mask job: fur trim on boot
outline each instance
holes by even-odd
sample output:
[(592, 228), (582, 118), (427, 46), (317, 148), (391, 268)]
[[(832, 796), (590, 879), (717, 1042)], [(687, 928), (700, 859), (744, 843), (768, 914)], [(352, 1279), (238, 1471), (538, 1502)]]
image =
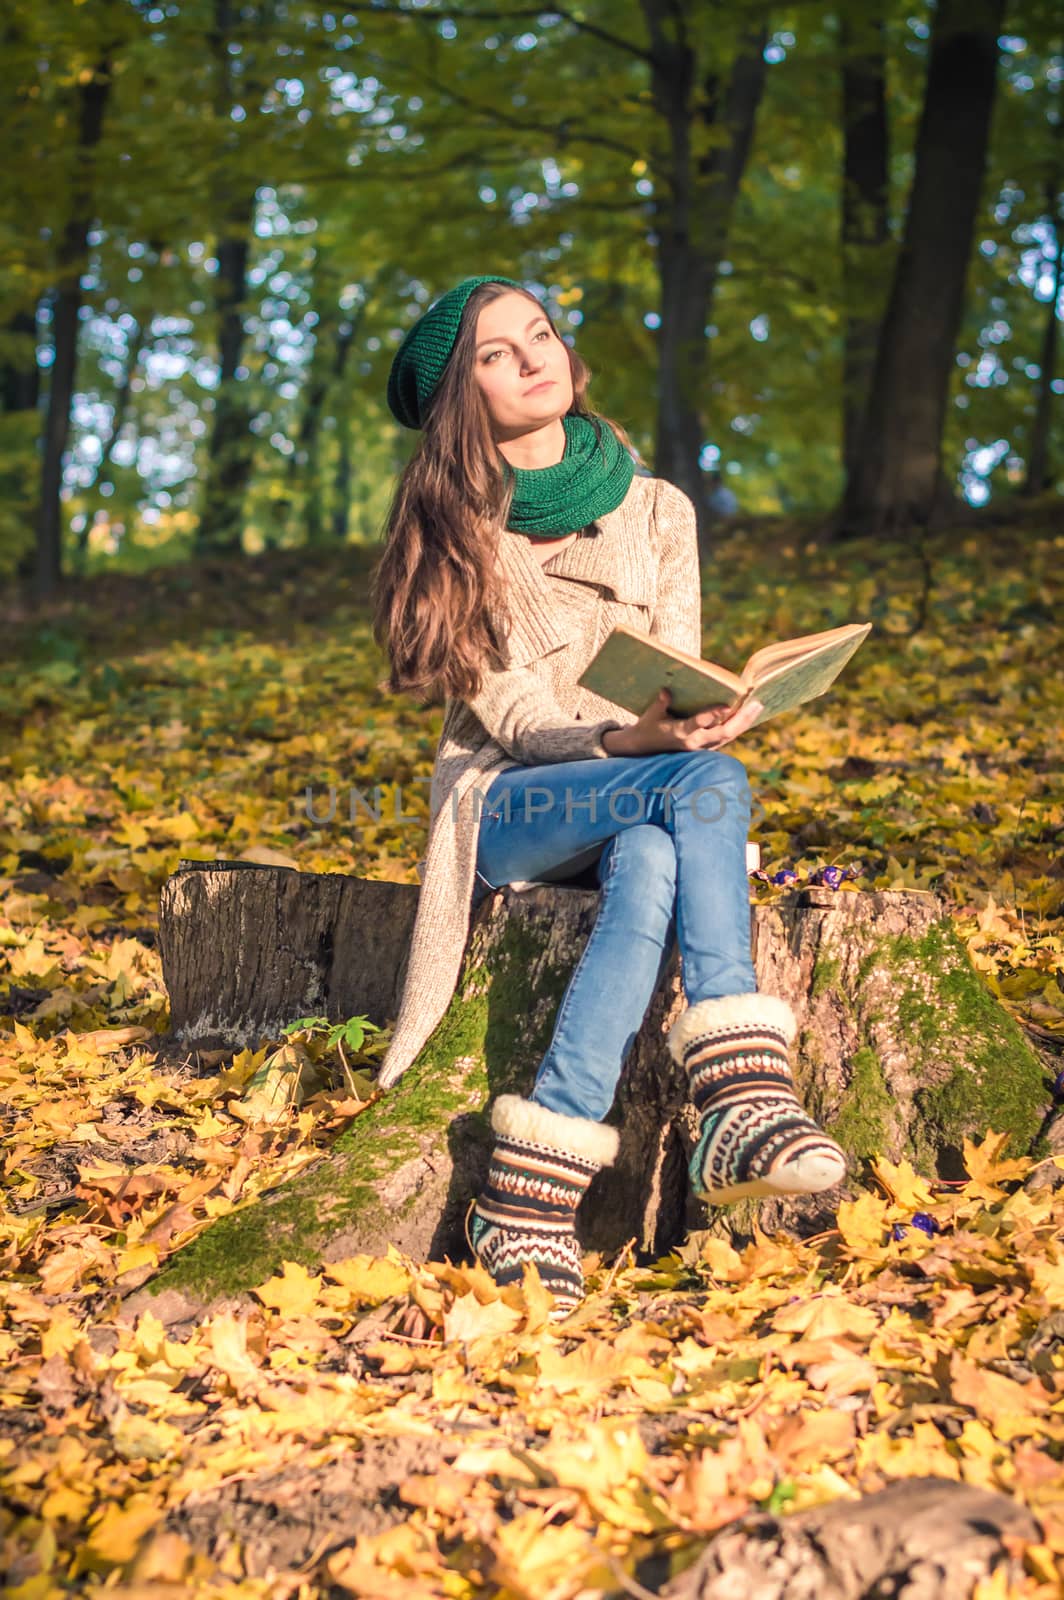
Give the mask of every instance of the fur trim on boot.
[(806, 1115), (796, 1095), (787, 1049), (796, 1034), (796, 1020), (789, 1004), (779, 996), (750, 993), (698, 1001), (681, 1014), (667, 1036), (671, 1055), (687, 1072), (690, 1096), (700, 1116), (700, 1132), (688, 1169), (695, 1192), (714, 1206), (744, 1197), (817, 1193), (835, 1185), (846, 1175), (843, 1150)]
[(540, 1278), (556, 1298), (551, 1320), (560, 1320), (579, 1304), (584, 1294), (581, 1254), (574, 1227), (576, 1210), (595, 1173), (615, 1160), (619, 1144), (619, 1130), (591, 1120), (564, 1115), (516, 1095), (500, 1095), (493, 1108), (492, 1126), (497, 1138), (485, 1185), (474, 1209), (471, 1232), (474, 1251), (498, 1284), (521, 1283), (526, 1263), (535, 1262)]
[(601, 1167), (614, 1164), (619, 1145), (619, 1130), (604, 1123), (558, 1113), (531, 1100), (512, 1094), (502, 1094), (495, 1100), (491, 1122), (494, 1133), (511, 1140), (542, 1145), (570, 1155), (586, 1158)]

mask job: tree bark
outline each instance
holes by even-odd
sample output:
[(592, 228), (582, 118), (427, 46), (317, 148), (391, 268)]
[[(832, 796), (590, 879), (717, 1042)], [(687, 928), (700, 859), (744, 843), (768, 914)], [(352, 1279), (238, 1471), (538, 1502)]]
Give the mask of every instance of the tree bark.
[[(7, 415), (22, 412), (36, 413), (40, 386), (40, 373), (36, 358), (36, 317), (33, 310), (22, 309), (12, 313), (3, 329), (3, 348), (9, 353), (0, 366), (0, 413)], [(10, 352), (19, 351), (19, 360)]]
[(366, 302), (347, 312), (337, 302), (329, 274), (323, 274), (321, 302), (324, 308), (315, 330), (315, 346), (305, 387), (296, 447), (288, 462), (289, 503), (301, 504), (305, 541), (309, 549), (346, 541), (351, 470), (350, 451), (341, 448), (341, 469), (337, 474), (337, 486), (343, 498), (330, 519), (325, 518), (322, 487), (321, 441), (330, 393), (337, 394), (350, 350), (364, 318)]
[[(700, 465), (704, 436), (702, 412), (707, 381), (708, 349), (705, 330), (710, 321), (720, 265), (725, 253), (733, 209), (752, 142), (756, 114), (764, 88), (767, 27), (760, 21), (745, 28), (728, 75), (706, 74), (698, 101), (692, 102), (697, 64), (695, 49), (670, 37), (660, 0), (642, 0), (651, 42), (651, 92), (666, 130), (667, 146), (655, 175), (655, 235), (660, 287), (658, 394), (655, 471), (688, 493), (697, 511), (700, 550), (705, 554), (711, 520)], [(697, 154), (697, 135), (720, 128), (727, 134), (726, 142)]]
[(88, 563), (89, 542), (96, 514), (105, 500), (102, 491), (105, 485), (114, 485), (113, 456), (130, 407), (132, 387), (146, 342), (150, 315), (134, 323), (134, 332), (128, 343), (126, 364), (114, 395), (109, 433), (102, 441), (101, 456), (92, 483), (87, 486), (84, 497), (86, 505), (83, 526), (76, 539), (74, 550), (74, 569), (80, 575), (84, 574)]
[[(337, 450), (333, 481), (332, 529), (334, 545), (347, 544), (351, 525), (351, 498), (354, 479), (353, 458), (351, 439), (352, 423), (343, 406), (338, 406), (336, 422)], [(338, 333), (334, 355), (334, 384), (339, 392), (354, 340), (355, 324), (349, 316), (343, 322)]]
[(850, 14), (843, 8), (839, 15), (843, 137), (844, 141), (841, 243), (844, 295), (843, 401), (843, 465), (847, 479), (856, 471), (862, 421), (870, 390), (882, 304), (885, 248), (890, 246), (889, 209), (889, 135), (886, 96), (886, 65), (883, 15)]
[[(1058, 321), (1058, 307), (1064, 283), (1064, 214), (1058, 211), (1058, 184), (1055, 177), (1046, 187), (1046, 214), (1054, 226), (1056, 242), (1052, 295), (1047, 303), (1043, 338), (1039, 359), (1038, 398), (1025, 479), (1021, 492), (1024, 496), (1037, 496), (1051, 489), (1055, 480), (1049, 449), (1053, 400), (1053, 385), (1056, 373), (1059, 338)], [(1063, 119), (1056, 124), (1058, 138), (1064, 123)]]
[(209, 35), (214, 71), (214, 109), (225, 158), (211, 179), (211, 207), (217, 227), (216, 249), (218, 264), (213, 290), (217, 322), (219, 376), (208, 448), (203, 504), (195, 541), (197, 552), (237, 554), (242, 549), (244, 501), (252, 470), (253, 440), (247, 388), (237, 376), (245, 337), (243, 304), (247, 290), (247, 271), (257, 188), (239, 173), (240, 134), (231, 114), (238, 95), (229, 45), (236, 21), (232, 0), (213, 0), (213, 27)]
[(0, 369), (0, 437), (5, 465), (0, 468), (0, 490), (8, 517), (27, 531), (14, 570), (15, 587), (26, 597), (30, 597), (36, 560), (36, 542), (32, 533), (40, 524), (40, 476), (35, 470), (39, 420), (40, 371), (36, 352), (37, 339), (36, 310), (15, 310), (0, 334), (0, 346), (11, 352)]
[(888, 306), (880, 327), (875, 368), (856, 461), (843, 496), (840, 532), (850, 535), (872, 531), (903, 533), (930, 525), (949, 506), (941, 469), (941, 444), (976, 214), (983, 181), (996, 83), (998, 44), (1005, 0), (941, 0), (934, 17), (926, 90), (916, 144), (914, 177), (904, 232)]
[(251, 471), (253, 437), (250, 431), (250, 412), (237, 374), (244, 337), (242, 301), (244, 297), (254, 199), (246, 197), (229, 205), (217, 241), (218, 271), (214, 292), (218, 322), (219, 378), (211, 429), (203, 509), (196, 537), (196, 547), (200, 552), (237, 553), (242, 548), (243, 506)]
[(96, 154), (102, 135), (105, 110), (111, 91), (115, 52), (112, 46), (104, 49), (87, 83), (79, 83), (76, 90), (78, 129), (69, 215), (61, 231), (56, 260), (56, 281), (53, 299), (53, 360), (50, 376), (41, 460), (39, 514), (32, 597), (38, 602), (52, 596), (62, 580), (62, 537), (61, 504), (62, 472), (68, 437), (76, 368), (80, 308), (82, 301), (81, 281), (94, 205)]
[[(711, 1224), (744, 1239), (754, 1224), (808, 1234), (829, 1224), (839, 1198), (857, 1193), (864, 1161), (869, 1155), (910, 1156), (927, 1175), (958, 1176), (964, 1137), (1006, 1130), (1016, 1152), (1030, 1149), (1044, 1125), (1049, 1097), (1040, 1063), (1014, 1022), (981, 984), (936, 897), (916, 892), (853, 893), (809, 887), (751, 910), (758, 988), (787, 997), (797, 1014), (796, 1079), (806, 1104), (851, 1157), (851, 1174), (838, 1190), (789, 1202), (743, 1202), (711, 1214)], [(574, 883), (499, 889), (474, 912), (463, 970), (447, 1013), (405, 1077), (355, 1118), (329, 1152), (277, 1191), (214, 1223), (166, 1266), (150, 1293), (173, 1289), (199, 1303), (248, 1289), (292, 1258), (308, 1265), (394, 1245), (419, 1258), (468, 1258), (463, 1222), (491, 1156), (490, 1107), (499, 1092), (528, 1093), (551, 1035), (557, 1007), (596, 918), (599, 896)], [(386, 1023), (395, 1017), (418, 895), (417, 887), (239, 863), (187, 862), (163, 885), (159, 945), (176, 1038), (187, 1046), (252, 1045), (278, 1038), (284, 1023), (309, 1014)], [(577, 1218), (584, 1248), (612, 1253), (634, 1239), (638, 1262), (654, 1260), (708, 1220), (706, 1209), (691, 1196), (686, 1167), (697, 1131), (683, 1076), (669, 1055), (663, 1034), (684, 1006), (681, 957), (674, 947), (623, 1072), (610, 1118), (622, 1130), (618, 1163), (596, 1175)]]
[(320, 441), (330, 380), (327, 350), (329, 341), (339, 336), (337, 307), (331, 306), (322, 312), (314, 331), (314, 349), (301, 398), (302, 406), (297, 432), (296, 446), (288, 461), (286, 507), (289, 512), (294, 503), (299, 505), (303, 535), (308, 549), (321, 548), (328, 542), (323, 512), (320, 461)]

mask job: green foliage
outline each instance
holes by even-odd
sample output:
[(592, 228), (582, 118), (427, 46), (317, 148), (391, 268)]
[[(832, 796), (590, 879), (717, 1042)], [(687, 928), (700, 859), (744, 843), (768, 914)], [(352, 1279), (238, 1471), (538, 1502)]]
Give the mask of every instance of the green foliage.
[(324, 1017), (310, 1017), (298, 1019), (285, 1025), (282, 1030), (283, 1034), (289, 1035), (299, 1032), (309, 1035), (324, 1033), (324, 1044), (326, 1049), (331, 1050), (340, 1042), (352, 1052), (361, 1051), (368, 1035), (381, 1030), (365, 1016), (358, 1016), (333, 1025)]
[[(403, 331), (460, 273), (492, 266), (539, 287), (593, 371), (592, 402), (621, 420), (652, 465), (659, 408), (662, 205), (681, 177), (693, 184), (722, 137), (709, 103), (732, 64), (747, 17), (691, 6), (659, 19), (664, 47), (690, 51), (690, 103), (655, 103), (645, 11), (634, 0), (567, 13), (452, 16), (443, 3), (374, 5), (341, 18), (307, 7), (223, 37), (210, 4), (172, 8), (16, 0), (5, 39), (7, 148), (37, 153), (11, 165), (0, 211), (0, 363), (9, 374), (33, 364), (33, 320), (57, 281), (56, 241), (70, 212), (75, 170), (88, 167), (96, 222), (81, 273), (83, 306), (62, 518), (68, 571), (139, 570), (190, 555), (208, 489), (249, 552), (379, 538), (397, 473), (416, 444), (386, 413), (383, 387)], [(748, 511), (824, 511), (840, 492), (841, 378), (847, 294), (879, 315), (895, 261), (925, 80), (928, 7), (886, 11), (891, 237), (846, 283), (838, 241), (842, 137), (836, 116), (841, 65), (838, 15), (790, 7), (772, 14), (765, 83), (742, 184), (726, 228), (708, 328), (703, 426)], [(954, 479), (978, 445), (1004, 441), (1008, 459), (994, 481), (1015, 488), (1031, 438), (1055, 236), (1050, 212), (1061, 178), (1052, 117), (1060, 55), (1054, 10), (1043, 0), (1026, 8), (1001, 55), (998, 109), (945, 441), (946, 476)], [(46, 414), (51, 324), (39, 318), (39, 394), (0, 416), (0, 581), (9, 580), (32, 543), (40, 488), (40, 437)], [(224, 464), (212, 431), (218, 398), (216, 368), (228, 291), (217, 265), (243, 210), (248, 256), (234, 397), (253, 456), (249, 489), (227, 508)], [(114, 67), (98, 146), (78, 152), (79, 88), (109, 50)], [(692, 244), (715, 222), (705, 187), (693, 191)], [(1063, 445), (1058, 405), (1049, 455), (1059, 464)]]

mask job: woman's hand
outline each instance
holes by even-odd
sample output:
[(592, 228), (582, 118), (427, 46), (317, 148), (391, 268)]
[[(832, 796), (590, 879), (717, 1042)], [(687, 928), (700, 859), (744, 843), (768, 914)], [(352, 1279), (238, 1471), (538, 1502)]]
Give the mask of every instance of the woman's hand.
[(762, 702), (753, 697), (735, 712), (728, 706), (710, 708), (686, 718), (676, 718), (668, 712), (672, 691), (665, 687), (636, 722), (622, 729), (608, 731), (603, 744), (611, 755), (641, 755), (676, 750), (719, 749), (752, 727), (763, 707)]

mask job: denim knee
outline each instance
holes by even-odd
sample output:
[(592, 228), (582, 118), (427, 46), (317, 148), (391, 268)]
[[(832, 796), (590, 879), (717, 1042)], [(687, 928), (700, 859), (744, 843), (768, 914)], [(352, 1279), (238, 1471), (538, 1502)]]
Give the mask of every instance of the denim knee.
[[(693, 790), (692, 799), (697, 801), (704, 792), (717, 797), (717, 810), (737, 808), (745, 819), (749, 820), (752, 801), (752, 792), (746, 767), (740, 759), (722, 750), (701, 750), (689, 752), (682, 768), (682, 782)], [(714, 820), (708, 811), (703, 815), (699, 810), (702, 820)]]
[(725, 750), (703, 749), (688, 752), (684, 767), (685, 776), (689, 770), (696, 771), (703, 781), (716, 781), (733, 784), (738, 788), (749, 790), (749, 779), (746, 767), (740, 759)]
[(619, 832), (612, 840), (600, 859), (599, 871), (600, 883), (605, 877), (609, 857), (620, 849), (635, 859), (640, 877), (646, 882), (657, 880), (663, 881), (671, 889), (675, 889), (677, 870), (675, 845), (671, 834), (665, 829), (653, 823), (637, 823)]

